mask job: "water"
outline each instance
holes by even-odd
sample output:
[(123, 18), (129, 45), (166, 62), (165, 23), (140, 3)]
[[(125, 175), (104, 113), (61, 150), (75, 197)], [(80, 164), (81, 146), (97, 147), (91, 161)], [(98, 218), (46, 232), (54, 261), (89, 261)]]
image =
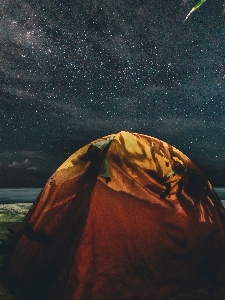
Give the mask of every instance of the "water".
[(217, 194), (223, 202), (224, 200), (225, 202), (225, 187), (220, 187), (218, 188), (214, 188)]
[(41, 190), (41, 188), (2, 188), (4, 189), (0, 189), (0, 203), (30, 203), (34, 202)]
[(223, 187), (219, 187), (221, 188), (214, 188), (217, 194), (220, 198), (221, 199), (224, 206), (225, 208), (225, 188)]
[[(41, 188), (3, 188), (5, 189), (0, 189), (0, 203), (30, 203), (34, 202), (41, 190)], [(222, 202), (225, 207), (225, 187), (215, 188), (215, 190), (222, 201)]]

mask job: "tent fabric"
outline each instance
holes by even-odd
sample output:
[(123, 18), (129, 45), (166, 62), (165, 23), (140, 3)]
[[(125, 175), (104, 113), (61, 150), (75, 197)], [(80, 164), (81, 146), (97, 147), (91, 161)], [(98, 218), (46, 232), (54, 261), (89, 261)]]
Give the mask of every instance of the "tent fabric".
[(99, 139), (85, 146), (70, 156), (56, 171), (48, 181), (21, 225), (15, 238), (14, 251), (9, 262), (8, 273), (24, 283), (30, 285), (40, 284), (46, 287), (45, 300), (78, 300), (159, 299), (173, 294), (209, 284), (216, 276), (225, 257), (225, 212), (220, 200), (204, 175), (191, 161), (188, 157), (172, 146), (153, 137), (124, 131)]

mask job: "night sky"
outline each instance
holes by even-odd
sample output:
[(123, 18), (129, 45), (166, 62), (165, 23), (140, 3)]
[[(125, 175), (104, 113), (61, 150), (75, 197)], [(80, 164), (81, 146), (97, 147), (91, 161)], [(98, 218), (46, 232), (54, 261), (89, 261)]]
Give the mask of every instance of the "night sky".
[(68, 156), (87, 143), (97, 138), (123, 130), (146, 134), (163, 140), (179, 149), (201, 168), (214, 186), (225, 186), (225, 31), (225, 17), (223, 11), (223, 0), (208, 0), (184, 23), (185, 16), (197, 1), (169, 0), (69, 0), (65, 1), (51, 0), (1, 0), (0, 7), (0, 187), (30, 187), (43, 186), (48, 177)]

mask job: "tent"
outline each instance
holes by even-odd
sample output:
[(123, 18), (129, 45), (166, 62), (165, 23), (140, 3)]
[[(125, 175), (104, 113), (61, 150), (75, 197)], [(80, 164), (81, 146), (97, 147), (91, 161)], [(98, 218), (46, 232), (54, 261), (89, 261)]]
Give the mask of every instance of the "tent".
[(55, 172), (48, 181), (26, 216), (15, 237), (14, 250), (9, 262), (8, 273), (32, 288), (35, 295), (41, 287), (45, 294), (44, 300), (103, 300), (136, 299), (160, 299), (166, 296), (209, 284), (216, 276), (225, 257), (225, 212), (220, 200), (202, 172), (193, 164), (189, 158), (172, 146), (158, 139), (145, 135), (122, 131), (99, 139), (85, 146), (70, 156)]

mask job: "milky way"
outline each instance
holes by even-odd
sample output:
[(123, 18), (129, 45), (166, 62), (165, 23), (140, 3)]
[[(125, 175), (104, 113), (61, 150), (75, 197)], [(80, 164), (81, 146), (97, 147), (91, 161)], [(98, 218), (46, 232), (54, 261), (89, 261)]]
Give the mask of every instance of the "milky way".
[[(1, 186), (26, 185), (42, 185), (44, 181), (67, 157), (81, 146), (96, 138), (122, 130), (144, 133), (161, 139), (173, 145), (186, 154), (202, 169), (214, 184), (225, 185), (225, 73), (224, 28), (225, 24), (222, 1), (208, 1), (184, 23), (185, 16), (193, 5), (193, 1), (121, 1), (98, 0), (76, 1), (60, 1), (2, 0), (0, 6), (0, 91), (1, 95), (0, 120), (0, 172)], [(17, 180), (19, 174), (21, 180)]]

